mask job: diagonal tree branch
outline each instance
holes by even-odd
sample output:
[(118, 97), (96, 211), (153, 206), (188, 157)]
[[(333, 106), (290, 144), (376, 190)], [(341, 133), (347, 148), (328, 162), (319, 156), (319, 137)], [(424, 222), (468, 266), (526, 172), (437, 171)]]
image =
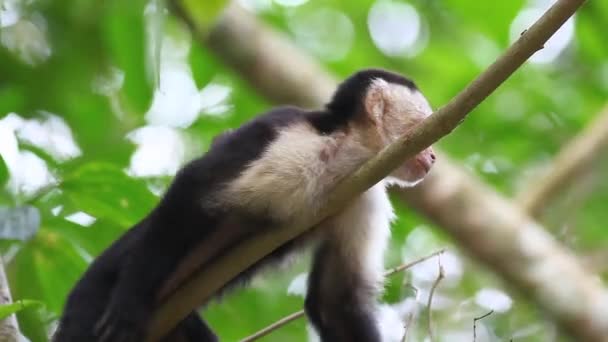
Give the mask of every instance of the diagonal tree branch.
[[(543, 210), (560, 194), (577, 185), (584, 176), (593, 170), (591, 166), (601, 153), (608, 148), (608, 106), (604, 106), (595, 119), (588, 123), (585, 129), (563, 147), (543, 177), (538, 177), (539, 181), (530, 183), (519, 195), (518, 200), (521, 209), (536, 219), (540, 219)], [(299, 311), (299, 315), (292, 314), (255, 333), (245, 340), (250, 341), (270, 333), (291, 321), (303, 316), (305, 312)], [(601, 265), (606, 253), (599, 252), (587, 257), (583, 265), (587, 265), (595, 272), (599, 268), (595, 265)]]
[(605, 341), (608, 334), (608, 295), (597, 278), (589, 275), (573, 256), (539, 225), (507, 199), (473, 177), (465, 170), (450, 162), (448, 156), (440, 155), (434, 169), (420, 187), (405, 190), (400, 193), (402, 199), (445, 230), (472, 255), (489, 266), (522, 293), (533, 300), (574, 337), (582, 341)]
[[(333, 213), (341, 205), (379, 180), (403, 160), (411, 156), (450, 132), (480, 102), (495, 89), (550, 37), (585, 0), (560, 0), (484, 73), (444, 107), (384, 151), (337, 187), (324, 211), (317, 217), (310, 218), (310, 222), (304, 222), (260, 235), (253, 240), (246, 241), (231, 253), (211, 263), (204, 274), (197, 274), (170, 297), (155, 314), (150, 334), (152, 339), (163, 334), (189, 313), (197, 303), (203, 302), (228, 280), (272, 250), (311, 227), (325, 215)], [(580, 277), (569, 282), (568, 301), (573, 302), (572, 298), (582, 297), (586, 300), (574, 310), (567, 305), (553, 305), (552, 300), (565, 300), (558, 291), (534, 291), (534, 299), (575, 335), (590, 341), (601, 341), (608, 333), (608, 325), (598, 304), (606, 301), (602, 290), (542, 228), (533, 224), (520, 231), (534, 234), (534, 238), (542, 243), (543, 252), (549, 250), (559, 257), (558, 263), (550, 260), (543, 264), (538, 259), (547, 255), (524, 249), (526, 258), (516, 259), (513, 267), (496, 267), (504, 277), (523, 289), (529, 288), (529, 284), (537, 285), (544, 290), (550, 290), (544, 280), (544, 268), (518, 275), (517, 266), (527, 266), (531, 262), (537, 266), (547, 266), (549, 270), (563, 271), (562, 276)], [(297, 51), (282, 40), (263, 27), (256, 27), (253, 19), (237, 15), (235, 10), (230, 9), (217, 30), (213, 32), (207, 42), (219, 52), (218, 35), (225, 33), (224, 39), (234, 38), (227, 48), (235, 53), (223, 52), (234, 57), (232, 61), (240, 60), (249, 65), (248, 70), (256, 69), (269, 71), (274, 77), (269, 84), (277, 83), (284, 89), (290, 89), (294, 92), (303, 90), (289, 86), (299, 83), (286, 76), (304, 76), (301, 72), (311, 65), (315, 69), (314, 64), (286, 67), (277, 54), (278, 49), (284, 55)], [(322, 103), (327, 97), (334, 84), (329, 77), (318, 76), (327, 80), (326, 87), (315, 83), (317, 78), (313, 77), (310, 84), (299, 84), (304, 89), (316, 89), (309, 92), (313, 96), (303, 96), (306, 101), (292, 101), (298, 103), (310, 101), (314, 104)], [(258, 50), (259, 54), (249, 51), (249, 55), (256, 63), (249, 63), (242, 48), (261, 41), (262, 34), (271, 34), (265, 43), (274, 44)], [(477, 253), (492, 266), (505, 255), (490, 249), (476, 249)], [(273, 63), (265, 64), (261, 62), (263, 51), (274, 53)], [(184, 18), (188, 19), (188, 10), (181, 9), (179, 2), (177, 8)], [(287, 91), (282, 99), (291, 99), (289, 95), (298, 95)], [(580, 327), (570, 324), (580, 318)], [(510, 245), (497, 250), (501, 252), (515, 245)], [(187, 20), (195, 31), (195, 21)], [(276, 70), (285, 70), (287, 74), (276, 74)], [(506, 207), (507, 213), (511, 210), (517, 213), (514, 208)], [(295, 59), (306, 63), (306, 57)], [(508, 226), (509, 231), (515, 230), (514, 226)], [(251, 77), (252, 83), (257, 84), (256, 79)], [(595, 305), (590, 307), (589, 298)], [(238, 44), (238, 36), (243, 44)], [(232, 59), (224, 57), (228, 62)]]
[(530, 183), (527, 189), (519, 195), (518, 201), (523, 210), (527, 212), (533, 217), (537, 218), (541, 216), (542, 212), (559, 194), (572, 187), (592, 169), (593, 161), (597, 158), (601, 151), (605, 151), (608, 147), (608, 106), (605, 106), (595, 119), (588, 124), (585, 129), (564, 147), (554, 159), (550, 168), (543, 177), (539, 177), (539, 181)]
[[(12, 342), (16, 342), (20, 340), (21, 335), (19, 329), (18, 323), (15, 314), (12, 314), (7, 317), (1, 320), (0, 321), (0, 341)], [(0, 305), (11, 304), (12, 300), (7, 276), (6, 275), (4, 267), (4, 263), (0, 257)]]
[[(544, 209), (560, 194), (580, 183), (580, 179), (593, 170), (591, 166), (597, 157), (608, 148), (608, 104), (600, 112), (595, 119), (588, 123), (585, 129), (574, 138), (565, 146), (561, 150), (550, 168), (543, 177), (539, 177), (540, 181), (530, 183), (519, 196), (520, 208), (534, 218), (539, 219)], [(586, 257), (582, 264), (595, 272), (599, 271), (597, 265), (603, 265), (607, 252), (596, 252)], [(293, 317), (289, 320), (282, 319), (252, 335), (247, 341), (263, 336), (295, 319), (304, 315), (304, 311), (299, 311), (300, 315), (294, 318), (294, 314), (285, 317)]]

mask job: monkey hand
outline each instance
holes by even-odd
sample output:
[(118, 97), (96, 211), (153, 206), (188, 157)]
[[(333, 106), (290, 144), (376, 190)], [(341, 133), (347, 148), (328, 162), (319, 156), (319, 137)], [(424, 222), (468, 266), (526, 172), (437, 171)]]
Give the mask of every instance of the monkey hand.
[(120, 302), (112, 300), (106, 309), (102, 317), (95, 326), (95, 334), (98, 338), (97, 342), (140, 342), (144, 340), (145, 332), (152, 308), (147, 308), (141, 305), (133, 305), (132, 303)]

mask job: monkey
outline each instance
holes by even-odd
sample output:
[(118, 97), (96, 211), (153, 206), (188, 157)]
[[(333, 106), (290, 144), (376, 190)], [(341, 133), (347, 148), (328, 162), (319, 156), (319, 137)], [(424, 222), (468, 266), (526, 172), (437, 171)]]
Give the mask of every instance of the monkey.
[[(96, 341), (103, 342), (144, 342), (152, 312), (193, 270), (183, 268), (188, 257), (197, 251), (204, 251), (207, 260), (198, 271), (205, 272), (205, 264), (266, 229), (289, 226), (319, 212), (335, 185), (352, 173), (386, 146), (433, 113), (430, 105), (413, 81), (397, 73), (377, 68), (359, 70), (339, 84), (329, 102), (321, 110), (306, 110), (292, 106), (276, 107), (215, 138), (207, 152), (181, 168), (156, 207), (95, 259), (69, 294), (54, 338), (54, 342)], [(390, 226), (395, 217), (386, 190), (387, 185), (413, 186), (422, 181), (435, 162), (434, 150), (430, 147), (407, 160), (388, 176), (354, 199), (341, 211), (325, 219), (309, 232), (284, 244), (241, 273), (222, 288), (216, 295), (244, 283), (259, 271), (308, 246), (315, 248), (304, 306), (307, 317), (322, 341), (382, 341), (382, 335), (376, 320), (377, 298), (383, 287), (383, 257), (390, 235)], [(178, 324), (162, 341), (217, 341), (218, 337), (195, 310)]]

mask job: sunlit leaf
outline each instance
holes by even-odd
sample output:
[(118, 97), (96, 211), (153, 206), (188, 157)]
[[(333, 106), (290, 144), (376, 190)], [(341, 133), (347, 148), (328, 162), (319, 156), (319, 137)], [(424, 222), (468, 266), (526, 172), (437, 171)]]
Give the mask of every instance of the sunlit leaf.
[(188, 59), (192, 72), (193, 77), (198, 87), (201, 88), (211, 81), (214, 75), (217, 74), (219, 68), (221, 67), (215, 58), (210, 54), (208, 50), (203, 49), (200, 45), (194, 45), (190, 50)]
[(6, 183), (8, 179), (9, 173), (8, 174), (8, 169), (1, 155), (0, 156), (0, 187), (4, 186)]
[(221, 12), (228, 1), (224, 0), (210, 0), (206, 1), (188, 0), (178, 0), (185, 11), (189, 12), (196, 21), (196, 25), (203, 33), (209, 30), (217, 17)]
[(42, 306), (43, 304), (42, 302), (33, 300), (19, 300), (15, 302), (10, 304), (0, 305), (0, 320), (5, 318), (12, 314), (28, 308), (38, 306)]
[(104, 42), (107, 46), (107, 51), (111, 57), (111, 63), (125, 73), (125, 78), (122, 92), (126, 95), (127, 105), (140, 113), (144, 113), (151, 102), (152, 90), (146, 75), (146, 40), (143, 14), (146, 1), (132, 1), (112, 0), (106, 2), (104, 17), (102, 24)]
[(454, 17), (459, 17), (462, 19), (459, 23), (463, 26), (460, 31), (466, 26), (473, 27), (478, 31), (482, 31), (490, 36), (495, 37), (497, 41), (506, 42), (508, 38), (508, 29), (511, 22), (524, 3), (522, 0), (486, 2), (447, 0), (444, 3)]
[[(38, 253), (36, 243), (32, 243), (37, 239), (28, 243), (24, 249), (19, 252), (11, 262), (7, 264), (7, 273), (10, 282), (12, 295), (14, 300), (29, 299), (40, 301), (46, 303), (46, 296), (42, 290), (43, 286), (40, 281), (39, 274), (42, 270), (38, 269), (35, 261), (34, 252)], [(45, 321), (39, 308), (38, 310), (22, 310), (16, 313), (22, 333), (28, 337), (31, 341), (47, 341)], [(63, 277), (64, 273), (59, 272), (54, 276)], [(65, 272), (71, 272), (71, 269), (66, 269)], [(49, 296), (58, 295), (51, 293)]]
[(53, 217), (45, 219), (45, 225), (49, 230), (60, 234), (68, 240), (74, 245), (82, 249), (82, 251), (92, 257), (99, 255), (113, 241), (121, 235), (127, 227), (119, 225), (112, 220), (100, 219), (95, 221), (95, 223), (88, 227), (84, 227), (60, 217)]
[(126, 228), (134, 224), (148, 213), (157, 200), (155, 196), (149, 191), (142, 180), (129, 177), (124, 171), (113, 165), (96, 163), (91, 163), (83, 166), (66, 176), (62, 184), (62, 188), (77, 207), (92, 216), (113, 221)]
[[(10, 83), (12, 84), (6, 84), (2, 87), (0, 87), (0, 117), (11, 111), (20, 111), (23, 107), (25, 102), (27, 101), (22, 88), (23, 86), (20, 84)], [(0, 64), (2, 61), (2, 56), (0, 56)]]
[(10, 289), (16, 293), (14, 298), (24, 298), (40, 300), (53, 312), (60, 312), (63, 307), (67, 294), (77, 280), (85, 270), (90, 260), (79, 248), (57, 233), (43, 229), (36, 238), (26, 245), (17, 255), (11, 265), (10, 273), (11, 277), (11, 285), (19, 289)]

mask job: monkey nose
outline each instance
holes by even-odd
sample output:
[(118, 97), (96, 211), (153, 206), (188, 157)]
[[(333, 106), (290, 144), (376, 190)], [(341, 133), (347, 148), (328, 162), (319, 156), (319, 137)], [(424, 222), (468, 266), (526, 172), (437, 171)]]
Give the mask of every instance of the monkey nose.
[(436, 159), (436, 157), (433, 151), (432, 153), (431, 151), (430, 155), (430, 159), (434, 162)]
[(421, 167), (425, 172), (429, 172), (431, 168), (435, 161), (427, 157), (422, 156), (418, 156), (416, 159), (416, 162), (420, 168)]

